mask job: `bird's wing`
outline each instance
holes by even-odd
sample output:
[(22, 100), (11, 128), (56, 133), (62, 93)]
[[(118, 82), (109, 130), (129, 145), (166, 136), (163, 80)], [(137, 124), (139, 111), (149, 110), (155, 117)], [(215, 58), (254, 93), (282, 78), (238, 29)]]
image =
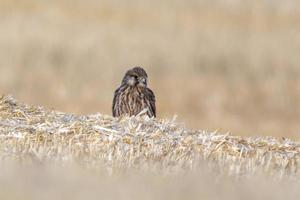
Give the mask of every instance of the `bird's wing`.
[(116, 102), (117, 102), (117, 98), (119, 98), (119, 92), (120, 88), (119, 88), (115, 91), (113, 100), (112, 109), (113, 117), (116, 117), (117, 113)]
[(148, 95), (147, 95), (149, 99), (150, 105), (150, 110), (155, 118), (156, 116), (156, 101), (155, 96), (152, 90), (148, 88), (147, 87), (147, 91)]

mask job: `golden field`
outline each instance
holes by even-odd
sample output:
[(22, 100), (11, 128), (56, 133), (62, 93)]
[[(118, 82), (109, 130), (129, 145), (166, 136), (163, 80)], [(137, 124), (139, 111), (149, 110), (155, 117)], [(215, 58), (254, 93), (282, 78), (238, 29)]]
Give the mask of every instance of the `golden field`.
[(159, 118), (170, 118), (175, 115), (190, 128), (227, 132), (237, 135), (272, 135), (299, 138), (300, 126), (298, 122), (300, 117), (300, 86), (299, 81), (300, 73), (299, 60), (300, 38), (300, 6), (298, 2), (290, 0), (266, 1), (240, 0), (222, 1), (144, 1), (114, 1), (78, 0), (74, 1), (62, 0), (44, 1), (30, 0), (26, 1), (10, 0), (1, 0), (0, 8), (0, 93), (12, 94), (19, 99), (32, 104), (41, 105), (72, 113), (85, 114), (98, 112), (110, 115), (113, 92), (118, 86), (125, 71), (132, 66), (141, 65), (148, 71), (150, 86), (156, 93)]
[[(294, 200), (300, 199), (299, 185), (300, 136), (300, 78), (300, 2), (292, 0), (185, 0), (146, 1), (94, 0), (0, 0), (0, 199), (10, 200), (71, 199), (139, 199), (210, 199), (251, 200), (255, 199)], [(138, 117), (114, 118), (110, 116), (113, 92), (119, 85), (126, 70), (137, 65), (143, 66), (148, 72), (150, 86), (157, 95), (158, 119)]]

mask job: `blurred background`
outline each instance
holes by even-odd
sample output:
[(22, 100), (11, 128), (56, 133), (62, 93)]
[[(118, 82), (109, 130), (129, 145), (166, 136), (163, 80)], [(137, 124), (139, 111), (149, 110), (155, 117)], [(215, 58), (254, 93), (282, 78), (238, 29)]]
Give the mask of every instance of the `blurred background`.
[(188, 0), (184, 1), (176, 0), (129, 1), (113, 0), (51, 0), (46, 1), (36, 0), (0, 0), (0, 93), (14, 95), (18, 100), (31, 104), (40, 105), (66, 112), (81, 114), (90, 114), (98, 112), (111, 115), (111, 105), (114, 91), (119, 85), (126, 70), (137, 65), (143, 66), (149, 74), (149, 85), (157, 95), (158, 118), (170, 118), (178, 114), (178, 121), (185, 123), (188, 128), (197, 129), (228, 131), (236, 135), (272, 135), (282, 137), (300, 138), (300, 2), (292, 0)]

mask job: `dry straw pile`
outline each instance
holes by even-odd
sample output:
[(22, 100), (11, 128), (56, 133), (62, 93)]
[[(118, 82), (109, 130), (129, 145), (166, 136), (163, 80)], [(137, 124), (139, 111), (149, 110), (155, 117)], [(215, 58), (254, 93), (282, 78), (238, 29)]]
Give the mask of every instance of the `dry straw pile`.
[(287, 139), (277, 139), (270, 137), (259, 138), (241, 137), (224, 134), (210, 133), (203, 131), (191, 131), (176, 123), (172, 120), (151, 119), (143, 117), (135, 117), (115, 118), (99, 114), (84, 116), (68, 114), (35, 106), (30, 106), (19, 103), (9, 96), (1, 96), (0, 101), (0, 159), (4, 162), (15, 162), (23, 164), (40, 163), (50, 163), (56, 165), (64, 165), (70, 163), (76, 163), (92, 169), (103, 167), (113, 173), (119, 170), (133, 169), (150, 171), (159, 170), (165, 173), (176, 173), (182, 171), (199, 169), (204, 166), (210, 170), (222, 175), (249, 176), (262, 172), (273, 177), (299, 177), (300, 144)]

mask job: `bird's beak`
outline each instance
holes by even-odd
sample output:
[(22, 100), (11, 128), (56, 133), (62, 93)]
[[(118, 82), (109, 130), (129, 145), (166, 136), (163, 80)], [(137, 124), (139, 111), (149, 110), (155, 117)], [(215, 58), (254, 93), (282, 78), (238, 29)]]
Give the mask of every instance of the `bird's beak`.
[(147, 82), (146, 78), (141, 77), (141, 78), (138, 79), (139, 84), (143, 86), (146, 86)]

